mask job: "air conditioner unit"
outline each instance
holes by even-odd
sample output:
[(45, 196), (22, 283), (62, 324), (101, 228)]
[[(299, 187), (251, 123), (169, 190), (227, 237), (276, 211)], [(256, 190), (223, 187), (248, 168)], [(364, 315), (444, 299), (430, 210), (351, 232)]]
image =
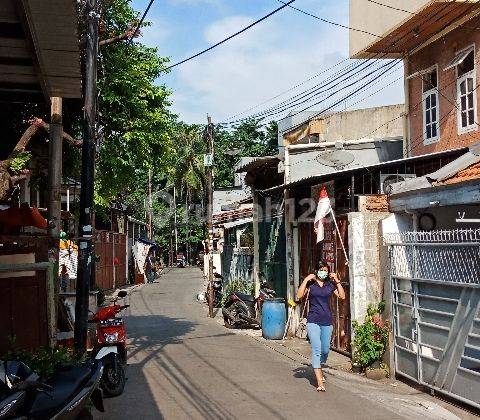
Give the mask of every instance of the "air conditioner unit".
[(380, 193), (383, 194), (390, 194), (391, 192), (389, 186), (394, 183), (399, 182), (405, 181), (407, 179), (417, 178), (415, 174), (380, 174)]

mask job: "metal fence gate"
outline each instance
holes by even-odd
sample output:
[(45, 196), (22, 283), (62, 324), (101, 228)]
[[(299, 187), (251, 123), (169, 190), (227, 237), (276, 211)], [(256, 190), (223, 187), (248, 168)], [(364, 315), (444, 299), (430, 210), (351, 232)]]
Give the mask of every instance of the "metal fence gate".
[(480, 406), (480, 230), (462, 230), (425, 232), (410, 232), (386, 235), (385, 242), (389, 247), (392, 292), (395, 359), (396, 373), (476, 407)]

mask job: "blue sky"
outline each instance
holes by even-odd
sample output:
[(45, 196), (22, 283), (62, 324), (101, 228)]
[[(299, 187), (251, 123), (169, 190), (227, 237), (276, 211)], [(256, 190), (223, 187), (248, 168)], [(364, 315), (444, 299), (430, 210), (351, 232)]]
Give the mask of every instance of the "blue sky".
[[(157, 83), (165, 83), (173, 92), (173, 111), (179, 114), (181, 119), (190, 123), (204, 123), (208, 112), (216, 122), (222, 121), (268, 99), (342, 60), (348, 56), (348, 31), (319, 21), (289, 8), (286, 8), (247, 32), (198, 58), (173, 69), (170, 74), (161, 76)], [(281, 5), (277, 0), (155, 0), (147, 18), (153, 26), (143, 29), (143, 43), (158, 47), (160, 55), (170, 57), (173, 63), (201, 50), (235, 32)], [(309, 12), (343, 24), (348, 25), (348, 0), (297, 0), (294, 5)], [(383, 82), (390, 86), (357, 105), (347, 103), (342, 105), (347, 109), (403, 102), (402, 71), (400, 67)], [(278, 99), (283, 100), (319, 82), (320, 77)], [(149, 0), (132, 0), (133, 8), (143, 12)], [(383, 86), (380, 84), (365, 92), (364, 97)], [(256, 109), (261, 110), (273, 102)], [(323, 109), (320, 105), (311, 110)]]

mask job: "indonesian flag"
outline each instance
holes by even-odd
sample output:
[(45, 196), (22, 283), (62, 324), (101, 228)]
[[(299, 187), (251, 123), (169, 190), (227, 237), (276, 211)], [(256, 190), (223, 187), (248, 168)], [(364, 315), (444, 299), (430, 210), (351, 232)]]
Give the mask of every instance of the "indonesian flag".
[(319, 194), (319, 200), (317, 206), (316, 213), (314, 221), (314, 228), (316, 232), (317, 236), (317, 243), (321, 242), (324, 238), (324, 219), (326, 215), (330, 212), (331, 208), (330, 202), (327, 191), (325, 185), (323, 185)]

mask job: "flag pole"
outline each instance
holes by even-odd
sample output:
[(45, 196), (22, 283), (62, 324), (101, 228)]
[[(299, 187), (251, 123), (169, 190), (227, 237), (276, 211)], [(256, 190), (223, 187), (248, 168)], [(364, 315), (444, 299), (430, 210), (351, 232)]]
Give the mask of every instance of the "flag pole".
[(349, 263), (348, 255), (347, 255), (343, 240), (337, 222), (332, 208), (330, 206), (330, 212), (332, 216), (334, 222), (338, 235), (346, 261), (345, 260), (345, 265), (348, 265)]

